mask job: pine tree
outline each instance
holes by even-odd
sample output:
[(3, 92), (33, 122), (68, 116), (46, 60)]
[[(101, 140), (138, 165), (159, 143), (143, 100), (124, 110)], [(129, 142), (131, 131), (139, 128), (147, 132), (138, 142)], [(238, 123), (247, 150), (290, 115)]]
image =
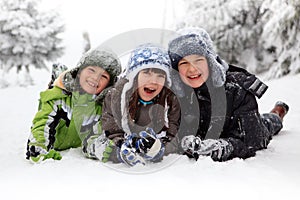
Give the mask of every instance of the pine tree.
[(64, 31), (64, 26), (59, 18), (59, 14), (54, 11), (47, 12), (40, 12), (38, 9), (38, 2), (35, 0), (9, 0), (1, 2), (0, 23), (0, 58), (4, 67), (3, 66), (4, 73), (8, 72), (11, 68), (16, 68), (17, 73), (19, 73), (21, 69), (25, 68), (26, 72), (25, 76), (29, 76), (29, 82), (31, 82), (29, 72), (31, 66), (38, 68), (43, 68), (47, 69), (46, 64), (47, 61), (53, 61), (58, 57), (62, 56), (64, 48), (61, 44), (60, 34)]
[(290, 73), (300, 73), (300, 57), (298, 49), (300, 45), (300, 8), (300, 4), (299, 0), (208, 0), (185, 0), (187, 10), (186, 15), (182, 21), (178, 22), (178, 27), (181, 28), (185, 26), (193, 26), (202, 27), (208, 31), (216, 46), (218, 54), (228, 62), (242, 66), (255, 73), (259, 73), (268, 71), (268, 78), (281, 76)]
[(300, 2), (297, 0), (278, 0), (276, 1), (266, 0), (264, 6), (269, 8), (266, 16), (267, 22), (265, 25), (261, 40), (266, 53), (265, 52), (264, 64), (270, 68), (272, 68), (268, 74), (267, 78), (276, 78), (291, 73), (300, 73), (300, 55), (299, 51), (300, 41)]
[[(247, 67), (249, 56), (251, 54), (251, 58), (256, 57), (260, 58), (258, 53), (260, 48), (257, 37), (261, 34), (263, 25), (261, 18), (265, 12), (260, 10), (262, 2), (261, 0), (212, 0), (193, 0), (191, 1), (186, 1), (188, 13), (183, 23), (179, 22), (185, 26), (193, 26), (202, 27), (208, 31), (216, 46), (217, 51), (220, 56), (224, 58), (230, 63), (234, 63), (242, 66)], [(247, 53), (247, 57), (243, 55)]]

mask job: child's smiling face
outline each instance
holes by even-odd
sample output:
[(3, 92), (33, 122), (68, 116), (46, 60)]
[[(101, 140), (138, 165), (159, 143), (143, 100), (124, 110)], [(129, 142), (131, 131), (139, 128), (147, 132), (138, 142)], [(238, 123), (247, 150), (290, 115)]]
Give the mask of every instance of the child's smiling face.
[(96, 66), (87, 66), (89, 67), (85, 67), (80, 73), (80, 80), (79, 80), (81, 88), (87, 93), (90, 94), (98, 94), (104, 89), (105, 89), (108, 84), (110, 80), (110, 76), (107, 71), (106, 71), (100, 67)]
[(209, 70), (207, 60), (204, 56), (197, 55), (193, 54), (193, 55), (186, 56), (179, 61), (178, 66), (179, 73), (181, 78), (184, 83), (193, 88), (197, 88), (201, 86), (202, 84), (206, 82), (209, 76)]
[(164, 71), (155, 69), (151, 69), (150, 68), (142, 70), (141, 70), (138, 75), (138, 93), (140, 98), (145, 101), (150, 101), (160, 93), (163, 88), (165, 84), (166, 78)]

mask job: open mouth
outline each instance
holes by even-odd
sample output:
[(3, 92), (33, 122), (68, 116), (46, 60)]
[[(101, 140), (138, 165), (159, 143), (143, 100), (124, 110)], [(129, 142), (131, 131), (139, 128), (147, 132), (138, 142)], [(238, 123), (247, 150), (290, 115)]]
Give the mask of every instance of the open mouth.
[(187, 77), (192, 80), (202, 77), (201, 76), (201, 74), (196, 74), (198, 75), (191, 75)]
[(98, 84), (97, 84), (93, 82), (87, 81), (88, 85), (95, 88), (98, 88)]
[(145, 87), (144, 89), (145, 93), (149, 94), (153, 94), (156, 90), (157, 89)]

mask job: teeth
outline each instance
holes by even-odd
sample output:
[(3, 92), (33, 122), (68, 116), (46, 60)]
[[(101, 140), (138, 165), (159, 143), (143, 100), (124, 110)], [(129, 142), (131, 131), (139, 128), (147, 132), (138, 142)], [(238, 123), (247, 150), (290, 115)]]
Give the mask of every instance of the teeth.
[(92, 87), (98, 87), (97, 84), (90, 82), (87, 83)]
[(145, 91), (151, 92), (155, 92), (157, 90), (153, 88), (144, 88)]
[(192, 78), (196, 78), (200, 76), (201, 75), (195, 75), (191, 76), (188, 77)]

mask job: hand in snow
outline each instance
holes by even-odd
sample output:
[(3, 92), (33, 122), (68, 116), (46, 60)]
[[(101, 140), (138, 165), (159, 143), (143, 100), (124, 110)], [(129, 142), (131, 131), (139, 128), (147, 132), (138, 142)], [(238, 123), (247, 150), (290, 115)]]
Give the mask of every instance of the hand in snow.
[(211, 156), (211, 158), (215, 161), (226, 161), (230, 156), (233, 151), (233, 147), (231, 143), (228, 141), (224, 139), (208, 139), (201, 141), (201, 139), (192, 135), (188, 136), (185, 136), (182, 140), (181, 144), (183, 149), (188, 156), (191, 157), (195, 158), (197, 160), (199, 156), (200, 155)]
[(200, 147), (198, 151), (196, 152), (200, 155), (206, 155), (211, 156), (211, 158), (215, 161), (227, 161), (233, 151), (233, 147), (231, 143), (228, 141), (224, 139), (205, 139), (207, 140), (203, 140), (200, 144)]
[(53, 150), (51, 150), (46, 154), (40, 154), (36, 156), (30, 156), (30, 160), (36, 163), (41, 162), (39, 161), (43, 161), (47, 159), (61, 160), (62, 158), (62, 157), (59, 152), (56, 151), (52, 149)]
[(120, 148), (118, 150), (118, 156), (120, 160), (124, 163), (129, 166), (133, 166), (139, 163), (141, 164), (145, 164), (145, 163), (144, 159), (140, 156), (136, 149), (135, 144), (137, 140), (138, 139), (136, 133), (135, 135), (134, 133), (127, 136), (126, 137)]
[(136, 142), (136, 146), (138, 151), (142, 154), (145, 159), (153, 161), (159, 160), (163, 155), (164, 151), (164, 147), (160, 139), (158, 139), (156, 134), (152, 128), (146, 128), (146, 130), (139, 133), (139, 138)]
[(104, 133), (96, 138), (93, 143), (86, 148), (87, 153), (95, 155), (97, 158), (98, 159), (105, 163), (106, 162), (108, 161), (113, 150), (114, 146), (114, 145), (113, 141), (108, 139), (105, 135)]
[(130, 166), (132, 166), (138, 163), (146, 164), (145, 163), (146, 159), (148, 161), (155, 162), (161, 160), (162, 157), (164, 153), (165, 148), (161, 141), (157, 138), (156, 134), (153, 130), (152, 128), (146, 128), (146, 130), (145, 131), (141, 131), (138, 135), (134, 133), (131, 134), (127, 136), (126, 137), (119, 151), (119, 156), (122, 161), (123, 162)]
[(181, 146), (187, 156), (193, 158), (198, 159), (199, 155), (197, 152), (198, 151), (200, 146), (201, 140), (199, 137), (193, 135), (189, 135), (184, 137), (183, 138), (181, 142)]

